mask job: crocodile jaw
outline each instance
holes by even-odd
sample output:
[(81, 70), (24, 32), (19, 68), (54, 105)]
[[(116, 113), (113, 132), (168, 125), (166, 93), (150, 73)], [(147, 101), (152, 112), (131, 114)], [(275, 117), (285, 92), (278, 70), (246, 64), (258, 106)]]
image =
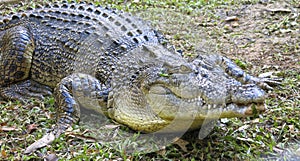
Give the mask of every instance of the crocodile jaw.
[(200, 129), (202, 125), (221, 118), (246, 117), (252, 116), (256, 114), (261, 113), (265, 111), (265, 107), (263, 103), (257, 104), (255, 103), (247, 105), (238, 105), (233, 103), (229, 104), (222, 104), (208, 105), (203, 103), (201, 99), (183, 99), (179, 98), (174, 95), (170, 94), (165, 94), (151, 93), (150, 89), (150, 93), (146, 94), (147, 100), (151, 108), (156, 114), (160, 119), (165, 121), (166, 125), (160, 129), (155, 130), (162, 133), (169, 132), (182, 132), (191, 130)]
[(220, 118), (224, 118), (241, 117), (247, 117), (262, 113), (267, 110), (264, 103), (257, 104), (255, 103), (251, 103), (253, 104), (246, 105), (228, 104), (220, 114)]
[(191, 118), (190, 116), (193, 115), (195, 120), (214, 119), (223, 118), (242, 117), (246, 117), (261, 113), (266, 110), (265, 106), (263, 102), (244, 104), (229, 103), (225, 103), (225, 97), (224, 102), (220, 104), (219, 102), (215, 104), (211, 103), (207, 104), (205, 99), (200, 96), (196, 96), (195, 98), (185, 98), (181, 96), (178, 96), (166, 87), (162, 85), (155, 85), (150, 88), (148, 93), (146, 94), (147, 100), (150, 105), (154, 111), (158, 114), (158, 116), (165, 120), (172, 120), (176, 117), (178, 112), (186, 113), (186, 118), (184, 115), (180, 115), (183, 120)]

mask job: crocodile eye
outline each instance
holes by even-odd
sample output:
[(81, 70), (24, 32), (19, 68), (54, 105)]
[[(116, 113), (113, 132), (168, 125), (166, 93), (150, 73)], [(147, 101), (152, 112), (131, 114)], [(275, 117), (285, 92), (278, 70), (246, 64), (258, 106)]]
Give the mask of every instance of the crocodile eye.
[(192, 72), (192, 68), (190, 66), (186, 65), (181, 65), (180, 67), (180, 71), (184, 73), (187, 73)]
[(173, 67), (169, 62), (164, 62), (163, 64), (163, 68), (170, 69)]

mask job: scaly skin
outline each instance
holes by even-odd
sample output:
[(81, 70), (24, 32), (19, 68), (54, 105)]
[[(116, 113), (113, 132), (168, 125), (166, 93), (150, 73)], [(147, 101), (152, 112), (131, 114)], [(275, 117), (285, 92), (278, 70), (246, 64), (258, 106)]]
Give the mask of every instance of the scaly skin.
[(37, 5), (36, 9), (5, 16), (0, 19), (0, 96), (6, 99), (19, 100), (24, 102), (31, 97), (36, 97), (42, 99), (53, 92), (57, 107), (57, 125), (53, 132), (58, 136), (68, 127), (79, 120), (80, 114), (80, 106), (97, 111), (135, 130), (146, 132), (160, 131), (164, 132), (183, 131), (188, 129), (187, 125), (191, 125), (191, 128), (199, 128), (205, 119), (211, 119), (249, 116), (253, 114), (253, 104), (258, 112), (265, 110), (263, 104), (266, 94), (261, 88), (270, 88), (269, 84), (278, 84), (276, 80), (253, 77), (244, 72), (228, 59), (218, 55), (207, 61), (200, 56), (191, 62), (189, 62), (164, 44), (164, 38), (158, 33), (141, 20), (128, 14), (83, 3), (78, 4), (74, 2), (70, 3), (63, 2), (59, 3)]

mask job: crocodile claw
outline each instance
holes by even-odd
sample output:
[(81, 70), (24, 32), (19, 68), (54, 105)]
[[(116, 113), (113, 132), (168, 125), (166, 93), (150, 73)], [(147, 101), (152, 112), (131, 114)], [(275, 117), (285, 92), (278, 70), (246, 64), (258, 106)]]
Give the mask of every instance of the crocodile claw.
[(257, 85), (263, 89), (268, 90), (273, 90), (273, 87), (276, 86), (281, 85), (282, 83), (283, 78), (271, 78), (261, 77), (257, 77), (258, 81), (257, 79)]
[(44, 96), (48, 96), (52, 95), (52, 90), (48, 86), (42, 85), (36, 82), (29, 80), (27, 80), (16, 84), (5, 87), (1, 87), (0, 90), (0, 92), (1, 96), (7, 99), (13, 100), (17, 100), (24, 104), (25, 104), (29, 101), (26, 101), (30, 98), (35, 98), (39, 100), (44, 100)]

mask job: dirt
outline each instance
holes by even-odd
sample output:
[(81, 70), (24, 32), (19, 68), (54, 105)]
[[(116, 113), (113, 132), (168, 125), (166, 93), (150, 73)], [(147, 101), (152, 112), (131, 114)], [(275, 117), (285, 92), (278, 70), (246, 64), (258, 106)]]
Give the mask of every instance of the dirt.
[(146, 19), (151, 20), (152, 24), (167, 36), (178, 49), (183, 49), (185, 53), (197, 53), (197, 49), (201, 49), (205, 48), (209, 52), (217, 52), (234, 60), (238, 59), (246, 63), (249, 70), (254, 73), (260, 73), (265, 71), (300, 70), (300, 32), (299, 5), (295, 4), (290, 4), (283, 1), (271, 2), (267, 1), (266, 3), (246, 4), (241, 4), (233, 6), (221, 6), (216, 9), (203, 8), (194, 10), (190, 15), (183, 15), (174, 9), (153, 9), (149, 12), (139, 12), (138, 15)]

